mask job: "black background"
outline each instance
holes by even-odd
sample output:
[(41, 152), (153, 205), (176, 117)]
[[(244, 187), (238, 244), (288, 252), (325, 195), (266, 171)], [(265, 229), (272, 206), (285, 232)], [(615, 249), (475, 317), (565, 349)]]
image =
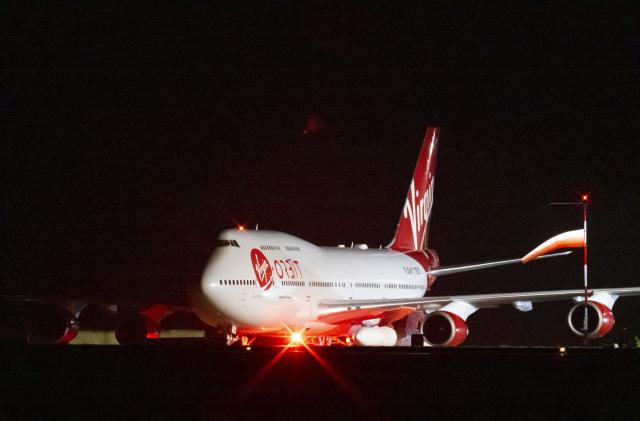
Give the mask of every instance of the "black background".
[[(285, 231), (322, 245), (356, 242), (386, 245), (394, 232), (426, 125), (442, 126), (430, 242), (444, 265), (520, 256), (553, 234), (581, 227), (581, 209), (548, 207), (548, 201), (576, 201), (582, 192), (590, 192), (590, 279), (593, 286), (637, 286), (640, 194), (636, 183), (639, 47), (636, 12), (625, 3), (610, 6), (591, 1), (573, 7), (542, 3), (529, 6), (459, 6), (432, 4), (421, 7), (312, 4), (274, 7), (195, 2), (148, 6), (100, 3), (78, 6), (4, 4), (0, 104), (7, 123), (2, 135), (2, 293), (128, 298), (132, 300), (180, 299), (186, 284), (198, 280), (220, 230), (238, 223)], [(580, 252), (571, 257), (533, 265), (440, 278), (433, 294), (455, 294), (581, 287), (583, 281)], [(564, 323), (568, 303), (540, 305), (537, 312), (522, 314), (510, 309), (480, 312), (470, 319), (470, 343), (558, 343), (571, 337)], [(632, 297), (617, 303), (618, 325), (640, 333), (640, 315)], [(302, 135), (309, 117), (320, 115), (325, 127), (316, 132)]]

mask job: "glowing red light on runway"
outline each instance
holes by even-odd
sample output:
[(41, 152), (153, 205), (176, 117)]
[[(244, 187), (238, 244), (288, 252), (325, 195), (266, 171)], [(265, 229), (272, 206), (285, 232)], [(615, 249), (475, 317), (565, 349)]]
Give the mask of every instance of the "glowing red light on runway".
[(356, 388), (351, 385), (340, 373), (333, 369), (333, 367), (317, 353), (306, 343), (302, 342), (301, 344), (316, 361), (329, 376), (344, 390), (352, 396), (355, 400), (361, 400), (358, 392)]
[[(346, 392), (353, 397), (358, 404), (362, 404), (363, 401), (357, 389), (352, 385), (323, 358), (311, 347), (306, 343), (306, 339), (304, 335), (304, 331), (296, 332), (289, 327), (285, 323), (281, 322), (282, 326), (289, 332), (289, 342), (270, 360), (268, 364), (261, 369), (248, 383), (244, 388), (244, 393), (251, 393), (262, 380), (267, 377), (279, 360), (288, 352), (304, 352), (305, 349), (309, 354), (333, 380), (337, 384)], [(345, 344), (350, 345), (353, 341), (347, 336)]]
[(297, 345), (303, 343), (303, 338), (301, 333), (299, 332), (293, 332), (290, 339), (290, 344), (293, 345)]
[(289, 348), (289, 346), (286, 346), (279, 351), (269, 362), (269, 363), (262, 368), (247, 384), (244, 388), (244, 393), (249, 393), (253, 391), (256, 387), (271, 371), (278, 361), (282, 358)]

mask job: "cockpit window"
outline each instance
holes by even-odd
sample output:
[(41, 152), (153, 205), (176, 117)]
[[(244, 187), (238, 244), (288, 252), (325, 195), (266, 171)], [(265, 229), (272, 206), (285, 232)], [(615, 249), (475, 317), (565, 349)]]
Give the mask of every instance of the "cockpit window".
[(236, 240), (229, 240), (219, 239), (218, 238), (216, 247), (226, 247), (230, 246), (235, 247), (239, 247), (239, 245)]

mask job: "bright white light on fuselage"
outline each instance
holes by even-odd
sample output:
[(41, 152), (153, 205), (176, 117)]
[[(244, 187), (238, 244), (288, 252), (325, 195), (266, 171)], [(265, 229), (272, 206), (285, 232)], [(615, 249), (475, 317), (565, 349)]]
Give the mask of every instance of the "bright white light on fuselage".
[(293, 344), (301, 343), (302, 341), (302, 334), (298, 332), (294, 332), (291, 336), (290, 342)]

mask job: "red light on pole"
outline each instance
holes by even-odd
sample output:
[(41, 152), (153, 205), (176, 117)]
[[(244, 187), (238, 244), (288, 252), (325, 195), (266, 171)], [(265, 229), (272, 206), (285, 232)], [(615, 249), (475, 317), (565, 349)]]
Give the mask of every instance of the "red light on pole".
[(581, 199), (582, 197), (582, 202), (584, 203), (588, 203), (588, 194), (582, 194)]

